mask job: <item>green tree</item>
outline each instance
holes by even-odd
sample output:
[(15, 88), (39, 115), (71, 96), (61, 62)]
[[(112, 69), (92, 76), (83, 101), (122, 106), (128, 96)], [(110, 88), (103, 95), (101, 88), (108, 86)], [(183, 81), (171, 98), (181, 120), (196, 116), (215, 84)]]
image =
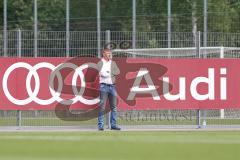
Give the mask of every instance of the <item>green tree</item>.
[[(32, 30), (33, 28), (34, 15), (33, 12), (33, 0), (8, 0), (7, 3), (7, 11), (8, 29), (11, 30), (21, 28), (19, 29)], [(64, 23), (65, 11), (65, 0), (38, 0), (38, 15), (39, 29), (44, 30), (52, 30), (57, 29)], [(3, 26), (3, 13), (2, 11), (0, 15), (1, 17), (1, 26)], [(1, 9), (3, 12), (3, 1), (1, 1)], [(62, 30), (62, 28), (59, 29)]]
[[(32, 24), (31, 20), (32, 18), (31, 14), (32, 10), (31, 6), (32, 4), (28, 2), (32, 2), (29, 0), (8, 0), (7, 3), (7, 14), (8, 28), (9, 30), (19, 28), (24, 28), (30, 29), (30, 28)], [(1, 6), (3, 7), (3, 0)], [(3, 14), (0, 16), (3, 17)]]
[(38, 13), (39, 29), (44, 30), (65, 30), (65, 18), (66, 14), (65, 7), (65, 0), (38, 0)]
[[(240, 4), (239, 0), (208, 0), (208, 32), (240, 32)], [(203, 0), (172, 0), (172, 32), (190, 32), (203, 31)], [(132, 0), (101, 0), (101, 23), (102, 30), (128, 31), (132, 31)], [(136, 0), (137, 4), (137, 31), (160, 31), (167, 32), (167, 0)], [(65, 19), (66, 13), (65, 8), (66, 0), (38, 0), (38, 14), (39, 30), (65, 30)], [(96, 31), (96, 23), (97, 19), (96, 6), (96, 0), (70, 0), (70, 30), (85, 30)], [(18, 28), (32, 30), (34, 18), (33, 11), (33, 4), (34, 0), (8, 0), (8, 28), (9, 30)], [(0, 22), (1, 30), (3, 27), (3, 0), (0, 0)]]

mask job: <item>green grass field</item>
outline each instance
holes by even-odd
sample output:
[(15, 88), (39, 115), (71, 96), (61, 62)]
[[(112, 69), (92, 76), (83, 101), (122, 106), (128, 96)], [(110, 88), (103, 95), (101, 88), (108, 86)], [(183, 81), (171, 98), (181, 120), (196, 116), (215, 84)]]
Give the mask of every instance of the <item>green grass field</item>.
[(30, 160), (34, 159), (55, 160), (69, 160), (73, 159), (94, 160), (111, 160), (115, 159), (122, 160), (156, 160), (184, 160), (188, 159), (195, 160), (234, 160), (240, 158), (240, 132), (208, 132), (206, 131), (200, 132), (125, 132), (103, 131), (105, 132), (27, 132), (10, 132), (0, 133), (0, 160)]

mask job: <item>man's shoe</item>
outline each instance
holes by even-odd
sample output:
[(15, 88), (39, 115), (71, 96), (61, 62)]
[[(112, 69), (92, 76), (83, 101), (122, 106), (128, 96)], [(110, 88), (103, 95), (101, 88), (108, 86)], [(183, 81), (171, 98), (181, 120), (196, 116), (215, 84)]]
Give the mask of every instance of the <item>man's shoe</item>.
[(100, 131), (104, 131), (104, 128), (99, 128), (98, 130)]
[(111, 127), (111, 130), (120, 130), (122, 129), (116, 126), (115, 127)]

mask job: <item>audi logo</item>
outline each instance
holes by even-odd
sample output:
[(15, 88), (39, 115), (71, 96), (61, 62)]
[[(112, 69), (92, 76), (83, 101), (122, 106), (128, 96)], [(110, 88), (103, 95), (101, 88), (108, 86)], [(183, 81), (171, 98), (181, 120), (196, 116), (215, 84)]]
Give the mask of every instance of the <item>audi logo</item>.
[[(73, 104), (77, 102), (80, 102), (86, 105), (93, 105), (98, 103), (99, 101), (99, 97), (91, 99), (87, 99), (82, 96), (84, 93), (86, 85), (85, 79), (84, 75), (83, 70), (88, 68), (92, 68), (97, 70), (97, 64), (93, 63), (87, 63), (83, 64), (80, 66), (78, 66), (72, 63), (64, 63), (57, 65), (59, 66), (54, 66), (53, 64), (45, 62), (37, 63), (36, 65), (32, 66), (30, 64), (23, 62), (19, 62), (13, 64), (5, 71), (2, 82), (3, 90), (8, 100), (17, 105), (26, 105), (32, 102), (34, 102), (41, 105), (48, 105), (53, 103), (57, 101), (58, 102), (64, 105), (69, 105)], [(29, 71), (26, 77), (26, 89), (29, 97), (25, 99), (18, 99), (12, 96), (8, 88), (8, 80), (10, 75), (14, 70), (20, 68), (26, 69)], [(64, 68), (69, 68), (74, 70), (74, 72), (71, 83), (72, 85), (72, 90), (75, 96), (74, 98), (70, 99), (62, 99), (60, 96), (63, 89), (63, 80), (64, 80), (60, 72), (59, 71)], [(49, 79), (49, 89), (52, 97), (48, 99), (41, 99), (36, 96), (38, 95), (40, 88), (40, 79), (37, 71), (42, 68), (46, 68), (51, 70), (51, 73)], [(80, 77), (81, 83), (81, 88), (79, 92), (77, 89), (77, 78)], [(57, 78), (58, 84), (56, 92), (53, 88), (55, 76)], [(33, 90), (32, 91), (31, 82), (32, 77), (33, 77), (35, 81), (35, 85)]]

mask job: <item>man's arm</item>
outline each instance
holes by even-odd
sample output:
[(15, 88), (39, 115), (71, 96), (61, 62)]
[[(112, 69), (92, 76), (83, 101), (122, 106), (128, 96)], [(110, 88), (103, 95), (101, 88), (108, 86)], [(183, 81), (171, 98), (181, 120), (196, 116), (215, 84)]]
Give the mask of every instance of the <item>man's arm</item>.
[(112, 75), (115, 76), (120, 74), (120, 71), (115, 61), (112, 61), (111, 72)]

